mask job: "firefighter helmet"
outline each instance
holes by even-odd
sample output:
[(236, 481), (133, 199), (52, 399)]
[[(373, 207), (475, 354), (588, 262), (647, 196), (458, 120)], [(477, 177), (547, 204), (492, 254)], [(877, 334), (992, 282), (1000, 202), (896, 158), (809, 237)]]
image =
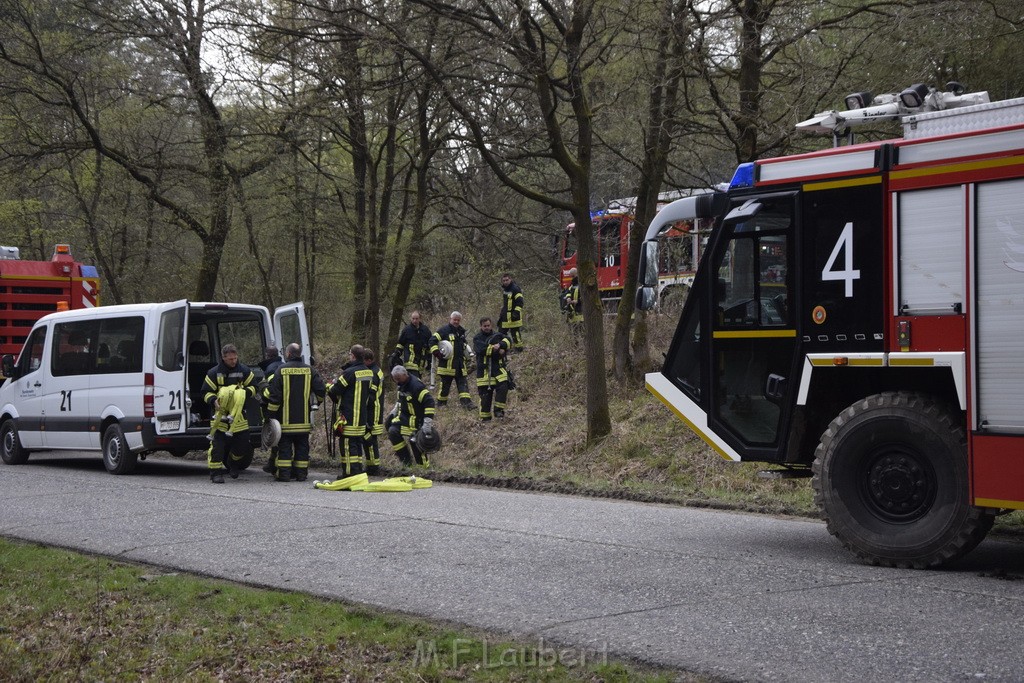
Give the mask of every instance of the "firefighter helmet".
[(453, 346), (451, 342), (447, 340), (441, 340), (438, 345), (439, 351), (442, 357), (446, 359), (452, 357), (454, 350)]
[(416, 444), (422, 451), (427, 453), (436, 451), (440, 449), (442, 445), (441, 435), (432, 421), (420, 427), (416, 433), (414, 439)]

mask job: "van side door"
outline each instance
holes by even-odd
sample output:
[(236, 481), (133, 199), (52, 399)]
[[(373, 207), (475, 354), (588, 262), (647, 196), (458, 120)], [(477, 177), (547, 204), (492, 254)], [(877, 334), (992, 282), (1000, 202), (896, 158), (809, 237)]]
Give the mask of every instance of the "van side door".
[(185, 362), (185, 340), (188, 327), (188, 304), (187, 299), (155, 306), (148, 325), (147, 359), (143, 371), (153, 375), (153, 400), (152, 407), (157, 437), (161, 435), (184, 433), (188, 425), (188, 409), (191, 404), (187, 382)]
[(54, 322), (52, 341), (50, 345), (50, 378), (44, 386), (43, 413), (44, 445), (48, 448), (99, 448), (99, 425), (90, 419), (89, 390), (98, 350), (99, 320), (95, 319)]
[(19, 442), (25, 449), (34, 449), (43, 447), (43, 399), (45, 384), (49, 381), (45, 360), (46, 343), (49, 326), (43, 325), (33, 330), (26, 342), (17, 362), (17, 379), (10, 380), (15, 385), (15, 392), (10, 395), (18, 413), (17, 425)]
[(286, 346), (291, 343), (296, 342), (301, 344), (303, 358), (306, 362), (310, 362), (311, 346), (307, 322), (305, 316), (304, 305), (301, 301), (276, 308), (274, 314), (274, 321), (273, 336), (283, 355)]

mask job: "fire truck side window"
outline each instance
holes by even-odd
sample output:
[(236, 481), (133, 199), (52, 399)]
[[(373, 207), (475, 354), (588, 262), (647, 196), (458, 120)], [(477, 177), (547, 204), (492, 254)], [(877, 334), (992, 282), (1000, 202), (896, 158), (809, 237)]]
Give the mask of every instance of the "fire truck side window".
[(715, 293), (715, 303), (718, 313), (716, 325), (723, 328), (738, 327), (786, 326), (789, 322), (787, 274), (788, 270), (788, 230), (792, 218), (791, 201), (785, 201), (776, 206), (767, 205), (756, 215), (735, 225), (732, 237), (718, 269), (718, 281)]
[(598, 224), (600, 240), (600, 264), (604, 267), (613, 267), (618, 264), (618, 260), (620, 248), (620, 234), (622, 219), (620, 216), (615, 218), (606, 220)]
[(46, 334), (46, 328), (42, 327), (35, 330), (25, 345), (24, 350), (19, 360), (19, 367), (20, 375), (23, 376), (37, 370), (41, 367), (44, 349)]

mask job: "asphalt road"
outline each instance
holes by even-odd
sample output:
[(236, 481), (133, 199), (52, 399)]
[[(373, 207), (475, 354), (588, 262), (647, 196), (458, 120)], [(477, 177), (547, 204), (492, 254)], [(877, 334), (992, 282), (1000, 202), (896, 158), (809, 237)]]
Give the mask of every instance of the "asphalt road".
[(954, 568), (941, 571), (892, 570), (861, 566), (842, 550), (819, 522), (657, 505), (444, 485), (397, 494), (319, 491), (306, 484), (273, 482), (257, 468), (222, 486), (211, 485), (203, 463), (149, 459), (131, 476), (108, 476), (97, 456), (57, 459), (36, 453), (25, 466), (0, 466), (0, 535), (256, 584), (301, 591), (526, 637), (531, 643), (622, 655), (723, 679), (751, 681), (1024, 681), (1021, 625), (1024, 621), (1024, 545), (988, 540)]

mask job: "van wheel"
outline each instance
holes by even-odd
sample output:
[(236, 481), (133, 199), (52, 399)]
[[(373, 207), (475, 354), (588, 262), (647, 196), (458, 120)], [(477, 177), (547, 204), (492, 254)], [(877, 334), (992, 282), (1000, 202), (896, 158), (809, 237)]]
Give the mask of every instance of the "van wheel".
[(133, 472), (137, 464), (137, 454), (132, 452), (128, 448), (124, 434), (119, 424), (113, 423), (105, 430), (102, 444), (104, 465), (108, 472), (119, 475)]
[(28, 460), (29, 452), (21, 446), (16, 426), (13, 419), (7, 419), (0, 428), (0, 456), (5, 464), (13, 465), (22, 464)]
[(966, 435), (960, 418), (926, 395), (906, 392), (888, 392), (870, 396), (848, 407), (829, 424), (816, 451), (813, 467), (815, 501), (826, 519), (828, 531), (862, 559), (871, 564), (910, 568), (929, 568), (945, 564), (964, 555), (982, 540), (993, 524), (993, 515), (970, 504)]

